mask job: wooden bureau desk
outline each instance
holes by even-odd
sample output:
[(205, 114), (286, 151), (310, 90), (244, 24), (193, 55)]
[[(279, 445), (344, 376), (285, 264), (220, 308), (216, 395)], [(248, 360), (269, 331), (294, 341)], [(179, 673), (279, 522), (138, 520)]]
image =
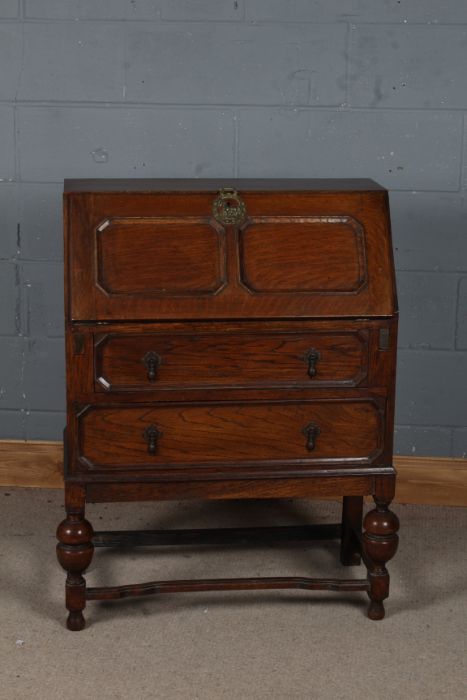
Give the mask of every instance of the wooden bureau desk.
[[(388, 595), (389, 577), (385, 564), (396, 552), (398, 520), (388, 507), (394, 494), (395, 475), (392, 459), (397, 310), (387, 191), (371, 180), (82, 180), (65, 182), (66, 349), (67, 353), (67, 425), (65, 435), (65, 488), (66, 518), (58, 527), (58, 559), (67, 572), (66, 597), (69, 630), (83, 629), (85, 601), (173, 591), (291, 588), (366, 591), (370, 598), (368, 614), (373, 620), (384, 617), (383, 601)], [(359, 564), (361, 556), (369, 572), (366, 579), (265, 578), (164, 581), (100, 588), (87, 587), (82, 573), (89, 566), (95, 546), (207, 543), (340, 537), (342, 564)], [(84, 515), (85, 503), (147, 500), (282, 498), (343, 497), (342, 522), (336, 525), (159, 532), (94, 532)], [(376, 505), (361, 524), (363, 496), (372, 494)]]

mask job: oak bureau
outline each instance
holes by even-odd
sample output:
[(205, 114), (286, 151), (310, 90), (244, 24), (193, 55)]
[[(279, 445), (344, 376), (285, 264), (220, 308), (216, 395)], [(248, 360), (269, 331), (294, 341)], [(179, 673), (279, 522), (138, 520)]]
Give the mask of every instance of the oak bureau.
[[(387, 191), (371, 180), (168, 180), (66, 180), (64, 199), (66, 294), (67, 415), (65, 438), (65, 520), (58, 526), (58, 561), (67, 572), (66, 599), (69, 630), (83, 629), (85, 602), (176, 591), (294, 588), (368, 592), (370, 619), (382, 619), (390, 580), (385, 564), (397, 550), (398, 519), (389, 509), (396, 482), (392, 459), (397, 310)], [(119, 586), (87, 587), (83, 575), (97, 547), (317, 539), (340, 539), (341, 563), (347, 565), (366, 564), (367, 578), (320, 579), (295, 577), (156, 581)], [(85, 502), (282, 498), (342, 497), (342, 521), (334, 525), (192, 530), (95, 532), (85, 517)], [(362, 521), (363, 497), (373, 495), (375, 504)]]

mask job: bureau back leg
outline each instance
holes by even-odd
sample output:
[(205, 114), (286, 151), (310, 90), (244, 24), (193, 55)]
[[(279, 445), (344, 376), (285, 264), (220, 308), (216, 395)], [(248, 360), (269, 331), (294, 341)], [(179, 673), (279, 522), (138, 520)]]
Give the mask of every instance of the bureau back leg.
[(66, 600), (66, 606), (69, 612), (67, 620), (67, 626), (69, 630), (76, 631), (83, 630), (85, 623), (83, 612), (86, 601), (86, 584), (83, 574), (90, 564), (92, 559), (94, 548), (92, 541), (93, 531), (91, 524), (84, 517), (84, 494), (80, 505), (76, 503), (77, 498), (68, 498), (69, 494), (66, 490), (66, 507), (67, 517), (58, 525), (57, 534), (58, 544), (56, 549), (58, 561), (67, 573), (65, 590)]
[(396, 515), (389, 510), (390, 500), (384, 500), (374, 495), (376, 508), (367, 513), (364, 520), (364, 532), (362, 541), (368, 572), (368, 578), (370, 586), (368, 593), (370, 600), (368, 615), (369, 619), (378, 620), (384, 618), (385, 612), (383, 602), (389, 595), (389, 574), (385, 565), (396, 553), (398, 545), (398, 537), (399, 521)]
[(344, 496), (343, 499), (341, 533), (341, 542), (340, 557), (342, 565), (359, 565), (361, 560), (359, 538), (361, 534), (362, 528), (363, 496)]

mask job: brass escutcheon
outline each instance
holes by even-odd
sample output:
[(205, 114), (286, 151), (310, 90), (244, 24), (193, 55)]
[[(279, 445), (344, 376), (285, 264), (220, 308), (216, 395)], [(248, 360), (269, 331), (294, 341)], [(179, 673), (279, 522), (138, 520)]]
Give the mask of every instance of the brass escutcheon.
[(232, 187), (227, 187), (220, 190), (216, 198), (213, 203), (212, 212), (215, 219), (222, 224), (241, 224), (246, 217), (246, 206), (236, 191)]

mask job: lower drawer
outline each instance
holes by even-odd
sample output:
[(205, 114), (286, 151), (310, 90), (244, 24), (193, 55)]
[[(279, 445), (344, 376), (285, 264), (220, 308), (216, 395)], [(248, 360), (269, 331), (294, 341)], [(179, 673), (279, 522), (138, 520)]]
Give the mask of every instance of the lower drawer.
[(383, 443), (383, 411), (373, 398), (357, 399), (330, 399), (241, 404), (231, 403), (187, 404), (123, 407), (91, 406), (82, 411), (78, 419), (79, 463), (87, 470), (120, 470), (201, 467), (221, 465), (239, 466), (251, 464), (274, 465), (322, 463), (371, 463), (381, 451)]

